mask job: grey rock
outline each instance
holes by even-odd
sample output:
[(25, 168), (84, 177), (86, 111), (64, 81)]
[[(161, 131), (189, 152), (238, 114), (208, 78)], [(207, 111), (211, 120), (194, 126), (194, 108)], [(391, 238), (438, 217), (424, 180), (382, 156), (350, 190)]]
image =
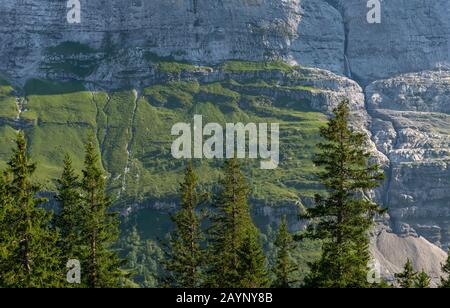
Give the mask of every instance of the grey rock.
[[(368, 111), (372, 118), (371, 128), (373, 139), (379, 150), (387, 156), (390, 165), (387, 169), (388, 183), (384, 190), (382, 199), (385, 207), (389, 208), (392, 222), (395, 226), (395, 232), (408, 234), (416, 232), (436, 244), (447, 248), (450, 240), (448, 228), (450, 211), (450, 111), (449, 107), (450, 95), (450, 72), (437, 70), (401, 75), (372, 83), (365, 89)], [(410, 226), (405, 228), (400, 226)]]
[(447, 255), (443, 250), (429, 242), (424, 237), (408, 236), (401, 237), (382, 228), (374, 233), (371, 241), (370, 248), (373, 258), (378, 262), (380, 273), (382, 278), (391, 283), (395, 284), (395, 274), (403, 271), (403, 268), (408, 258), (412, 261), (415, 271), (425, 271), (430, 277), (432, 281), (431, 286), (435, 288), (438, 284), (442, 275), (441, 264), (446, 261)]
[(327, 0), (342, 11), (346, 32), (346, 52), (349, 64), (353, 77), (365, 84), (369, 82), (394, 76), (403, 73), (416, 72), (441, 67), (450, 67), (450, 18), (450, 2), (446, 0), (425, 1), (421, 0), (381, 0), (381, 24), (368, 24), (366, 17), (368, 11), (367, 0)]
[(253, 60), (273, 60), (282, 59), (294, 63), (328, 69), (340, 73), (344, 73), (344, 48), (345, 42), (344, 27), (341, 15), (325, 1), (309, 0), (227, 0), (162, 0), (144, 1), (138, 0), (82, 1), (81, 24), (69, 24), (66, 20), (66, 1), (38, 0), (3, 0), (0, 9), (2, 24), (0, 30), (0, 57), (8, 60), (0, 62), (0, 70), (19, 81), (32, 76), (61, 77), (50, 71), (48, 64), (58, 59), (48, 49), (69, 41), (87, 45), (92, 51), (85, 60), (94, 60), (98, 65), (90, 80), (115, 82), (123, 74), (133, 70), (134, 74), (126, 77), (136, 79), (152, 73), (146, 62), (146, 53), (151, 52), (156, 54), (203, 64), (219, 63), (230, 59)]

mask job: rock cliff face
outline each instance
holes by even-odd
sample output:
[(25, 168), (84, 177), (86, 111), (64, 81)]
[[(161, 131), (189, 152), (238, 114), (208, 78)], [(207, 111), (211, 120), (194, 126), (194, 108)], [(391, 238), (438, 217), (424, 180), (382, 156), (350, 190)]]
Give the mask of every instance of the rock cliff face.
[(0, 65), (0, 70), (7, 72), (20, 79), (30, 74), (50, 74), (49, 69), (43, 63), (57, 60), (48, 49), (67, 41), (74, 41), (89, 45), (95, 53), (89, 55), (108, 68), (96, 70), (98, 74), (90, 77), (94, 79), (109, 78), (126, 70), (145, 71), (144, 55), (146, 51), (199, 63), (216, 63), (229, 59), (261, 60), (266, 59), (283, 59), (304, 65), (318, 67), (342, 74), (351, 71), (353, 77), (365, 83), (403, 73), (420, 71), (438, 67), (449, 67), (450, 31), (450, 3), (445, 0), (428, 1), (416, 0), (385, 0), (382, 4), (382, 24), (368, 24), (366, 18), (368, 9), (366, 0), (207, 0), (141, 0), (81, 1), (81, 24), (68, 24), (66, 20), (66, 1), (38, 0), (3, 0), (0, 9), (2, 20), (0, 31), (0, 54), (5, 60)]
[(323, 68), (342, 73), (344, 69), (344, 26), (341, 15), (332, 7), (324, 1), (309, 0), (305, 1), (295, 0), (284, 1), (262, 0), (157, 0), (147, 1), (141, 0), (81, 1), (81, 24), (68, 24), (66, 20), (66, 1), (36, 0), (12, 1), (2, 1), (0, 12), (3, 17), (0, 35), (0, 54), (8, 60), (0, 63), (0, 70), (8, 72), (19, 79), (30, 74), (53, 74), (47, 64), (60, 60), (47, 47), (56, 47), (67, 40), (89, 45), (93, 52), (86, 56), (95, 59), (100, 66), (90, 79), (97, 80), (114, 79), (115, 75), (130, 71), (149, 73), (145, 64), (145, 51), (203, 64), (217, 63), (230, 59), (260, 60), (269, 59), (283, 59), (309, 66)]
[(450, 13), (450, 2), (443, 0), (430, 1), (414, 0), (381, 0), (381, 24), (368, 24), (366, 17), (368, 10), (366, 0), (327, 0), (342, 12), (346, 33), (346, 54), (353, 77), (364, 83), (393, 76), (401, 73), (416, 72), (441, 67), (450, 69), (450, 21), (448, 17)]
[[(259, 94), (287, 96), (291, 99), (307, 99), (312, 109), (327, 113), (345, 95), (353, 101), (354, 126), (367, 133), (371, 140), (369, 147), (386, 169), (387, 179), (385, 186), (373, 196), (390, 209), (388, 223), (397, 234), (417, 239), (421, 236), (445, 249), (449, 246), (450, 236), (450, 0), (383, 0), (381, 6), (381, 24), (368, 24), (366, 18), (367, 0), (103, 0), (81, 1), (81, 24), (70, 25), (66, 21), (66, 2), (51, 0), (3, 0), (0, 6), (0, 74), (20, 86), (28, 79), (37, 77), (59, 80), (75, 79), (111, 89), (127, 86), (139, 88), (169, 80), (187, 79), (208, 82), (230, 79), (248, 79), (246, 74), (231, 75), (215, 66), (228, 60), (267, 61), (279, 60), (312, 68), (301, 71), (303, 86), (317, 88), (321, 91), (293, 90), (287, 86), (298, 86), (299, 76), (276, 73), (258, 73), (257, 79), (278, 80), (281, 86), (277, 90), (258, 87)], [(206, 66), (190, 72), (161, 75), (155, 67), (155, 62), (175, 60)]]
[(448, 191), (450, 186), (450, 80), (450, 71), (427, 71), (403, 75), (371, 83), (366, 89), (367, 108), (372, 117), (371, 132), (379, 150), (387, 156), (390, 162), (389, 178), (384, 197), (385, 204), (389, 207), (394, 230), (398, 232), (408, 232), (425, 237), (437, 244), (447, 246), (450, 239), (449, 234), (450, 195)]

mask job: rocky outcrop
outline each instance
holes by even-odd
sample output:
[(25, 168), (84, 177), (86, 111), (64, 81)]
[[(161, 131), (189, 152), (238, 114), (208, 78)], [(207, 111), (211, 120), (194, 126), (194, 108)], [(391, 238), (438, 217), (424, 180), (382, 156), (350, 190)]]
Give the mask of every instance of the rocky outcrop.
[[(96, 63), (77, 77), (86, 78), (89, 74), (92, 81), (107, 80), (118, 82), (117, 78), (124, 74), (129, 78), (138, 78), (152, 73), (148, 66), (148, 53), (154, 53), (161, 57), (167, 56), (203, 64), (219, 63), (229, 59), (253, 60), (282, 59), (308, 66), (323, 68), (339, 73), (344, 73), (344, 28), (341, 15), (325, 1), (309, 0), (289, 0), (285, 1), (261, 0), (183, 0), (171, 1), (163, 0), (147, 1), (141, 0), (81, 1), (81, 24), (69, 24), (66, 20), (66, 1), (36, 0), (5, 0), (0, 7), (2, 22), (0, 33), (0, 57), (8, 60), (0, 62), (0, 69), (20, 81), (32, 75), (64, 77), (63, 72), (54, 69), (66, 68), (73, 64), (88, 66), (92, 62)], [(67, 50), (62, 44), (69, 41), (81, 44), (78, 49)]]
[(367, 5), (368, 0), (328, 0), (342, 12), (346, 31), (346, 52), (352, 76), (364, 84), (377, 80), (394, 76), (403, 73), (415, 72), (437, 68), (450, 68), (450, 18), (450, 2), (446, 0), (425, 1), (421, 0), (381, 0), (381, 24), (369, 24), (366, 18), (368, 10)]
[(419, 272), (423, 270), (430, 276), (432, 282), (431, 285), (435, 288), (439, 283), (442, 275), (441, 266), (446, 261), (447, 255), (443, 250), (427, 241), (424, 237), (406, 236), (401, 237), (385, 229), (380, 229), (372, 238), (370, 249), (373, 257), (376, 261), (374, 270), (379, 270), (382, 278), (391, 283), (395, 283), (395, 274), (403, 271), (403, 268), (408, 258), (412, 261), (414, 269)]
[(450, 222), (450, 112), (450, 71), (426, 71), (425, 72), (402, 75), (370, 84), (365, 90), (369, 114), (373, 117), (371, 127), (374, 141), (379, 151), (388, 157), (390, 164), (388, 171), (387, 185), (383, 195), (384, 204), (389, 210), (394, 230), (401, 234), (406, 232), (423, 236), (437, 245), (441, 245), (446, 248), (450, 240), (450, 236), (448, 226)]

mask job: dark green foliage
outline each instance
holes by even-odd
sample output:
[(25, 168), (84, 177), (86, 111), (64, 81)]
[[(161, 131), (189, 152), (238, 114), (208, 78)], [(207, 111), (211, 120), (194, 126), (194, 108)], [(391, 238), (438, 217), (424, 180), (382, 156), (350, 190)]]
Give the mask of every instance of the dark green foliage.
[(81, 212), (81, 199), (80, 184), (72, 166), (72, 160), (67, 154), (64, 161), (64, 167), (61, 177), (58, 181), (58, 193), (56, 198), (59, 204), (60, 210), (59, 214), (56, 218), (55, 224), (59, 231), (61, 236), (59, 243), (63, 265), (64, 266), (69, 259), (81, 259), (81, 252), (80, 245), (82, 245), (82, 221), (80, 220)]
[(108, 211), (111, 203), (109, 199), (105, 194), (105, 176), (100, 168), (99, 158), (97, 154), (93, 137), (91, 136), (89, 141), (86, 145), (85, 167), (81, 184), (82, 192), (82, 202), (81, 219), (83, 223), (82, 231), (84, 244), (84, 255), (82, 263), (83, 276), (86, 286), (93, 288), (118, 287), (122, 273), (120, 267), (122, 262), (117, 256), (115, 252), (110, 249), (113, 244), (118, 238), (118, 220), (116, 214)]
[(172, 287), (189, 288), (199, 288), (204, 282), (202, 270), (204, 267), (204, 252), (201, 245), (204, 240), (203, 234), (201, 230), (201, 218), (197, 212), (200, 201), (200, 197), (197, 191), (197, 178), (190, 163), (185, 172), (184, 180), (181, 185), (180, 190), (181, 198), (180, 209), (172, 218), (176, 229), (171, 235), (170, 246), (170, 250), (167, 255), (166, 268), (169, 273), (168, 282)]
[(292, 253), (295, 248), (295, 243), (292, 236), (289, 232), (287, 224), (286, 217), (284, 217), (280, 225), (275, 242), (277, 252), (276, 259), (276, 263), (272, 271), (275, 275), (275, 279), (273, 282), (272, 286), (278, 288), (288, 288), (296, 281), (292, 278), (297, 270), (297, 266), (292, 258)]
[(442, 265), (442, 270), (445, 276), (446, 277), (441, 277), (441, 281), (439, 287), (442, 288), (450, 288), (450, 256), (449, 256), (446, 261), (446, 263)]
[(160, 264), (162, 263), (164, 258), (163, 251), (157, 246), (155, 242), (150, 240), (144, 241), (141, 237), (136, 226), (133, 226), (121, 240), (119, 246), (124, 253), (123, 255), (127, 262), (125, 270), (133, 275), (132, 280), (125, 277), (121, 279), (121, 285), (125, 287), (132, 287), (155, 288), (159, 286), (159, 277), (161, 274)]
[[(224, 177), (221, 181), (221, 190), (215, 202), (215, 206), (216, 212), (213, 218), (213, 222), (211, 230), (211, 246), (208, 263), (211, 267), (209, 271), (208, 284), (213, 287), (232, 288), (236, 288), (249, 286), (256, 287), (268, 287), (268, 276), (265, 270), (265, 263), (260, 244), (258, 243), (259, 237), (259, 231), (253, 223), (251, 218), (248, 200), (248, 189), (245, 179), (240, 170), (240, 167), (236, 159), (230, 159), (225, 162), (224, 171)], [(252, 250), (250, 255), (246, 259), (242, 256), (251, 252), (248, 250)]]
[(381, 282), (376, 285), (373, 286), (373, 288), (386, 289), (393, 288), (393, 286), (385, 280), (383, 279), (382, 278)]
[(382, 212), (378, 205), (366, 198), (363, 193), (378, 186), (383, 176), (376, 164), (369, 164), (370, 154), (366, 152), (365, 141), (365, 135), (351, 131), (349, 127), (349, 101), (343, 101), (334, 111), (334, 118), (330, 119), (328, 125), (321, 129), (321, 135), (326, 141), (318, 145), (321, 151), (314, 162), (325, 170), (318, 176), (328, 192), (328, 196), (317, 195), (315, 208), (307, 209), (303, 218), (311, 220), (311, 224), (306, 235), (307, 238), (322, 240), (322, 256), (320, 260), (311, 264), (311, 271), (306, 280), (307, 285), (313, 287), (368, 287), (367, 281), (368, 263), (370, 259), (368, 246), (369, 242), (367, 233), (373, 224), (374, 215)]
[(36, 165), (30, 162), (27, 156), (27, 146), (23, 131), (17, 135), (16, 148), (8, 164), (8, 168), (0, 184), (0, 202), (1, 208), (0, 215), (1, 223), (0, 232), (2, 236), (0, 250), (0, 259), (1, 287), (29, 288), (48, 287), (56, 287), (60, 285), (63, 276), (60, 267), (58, 252), (56, 245), (58, 238), (58, 234), (50, 228), (51, 215), (39, 206), (47, 200), (35, 197), (40, 187), (31, 182), (31, 178), (36, 169)]
[(239, 251), (239, 260), (238, 273), (240, 273), (240, 281), (238, 286), (241, 288), (264, 288), (269, 287), (270, 281), (266, 267), (266, 259), (259, 240), (259, 232), (256, 228), (248, 234), (244, 239), (242, 246)]
[(414, 269), (412, 265), (412, 263), (410, 259), (409, 258), (405, 264), (403, 272), (395, 274), (395, 277), (399, 286), (402, 288), (413, 288), (416, 280), (417, 278), (417, 273)]
[(9, 193), (7, 184), (4, 177), (0, 175), (0, 287), (3, 287), (7, 285), (7, 283), (5, 275), (8, 264), (11, 257), (12, 249), (12, 243), (13, 238), (8, 230), (10, 223), (11, 225), (10, 214), (14, 210), (11, 196)]
[(414, 288), (430, 288), (431, 279), (428, 275), (427, 273), (422, 270), (417, 276), (414, 282)]

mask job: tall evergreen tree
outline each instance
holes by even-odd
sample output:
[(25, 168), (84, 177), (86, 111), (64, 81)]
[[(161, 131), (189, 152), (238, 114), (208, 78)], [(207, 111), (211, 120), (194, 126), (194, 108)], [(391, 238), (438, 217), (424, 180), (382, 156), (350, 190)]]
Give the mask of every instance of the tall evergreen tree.
[(280, 288), (290, 288), (293, 282), (295, 282), (292, 277), (293, 273), (297, 271), (297, 267), (295, 263), (292, 258), (291, 253), (295, 247), (295, 243), (291, 234), (289, 233), (287, 223), (286, 217), (283, 218), (276, 237), (275, 244), (277, 251), (276, 259), (276, 263), (272, 271), (275, 275), (275, 279), (273, 282), (273, 287)]
[(12, 199), (9, 192), (5, 178), (0, 174), (0, 288), (7, 285), (6, 279), (3, 274), (7, 267), (8, 261), (11, 257), (11, 252), (12, 240), (11, 235), (7, 227), (11, 225), (10, 214), (13, 209)]
[(330, 119), (328, 125), (321, 129), (321, 135), (326, 140), (318, 145), (321, 152), (315, 161), (316, 165), (325, 170), (318, 176), (328, 192), (328, 197), (317, 195), (315, 199), (316, 206), (307, 210), (303, 217), (312, 221), (309, 227), (305, 237), (323, 241), (321, 259), (310, 265), (311, 271), (306, 280), (306, 284), (312, 287), (367, 287), (367, 281), (368, 263), (370, 259), (368, 233), (373, 224), (374, 215), (383, 211), (376, 204), (364, 197), (363, 193), (378, 186), (380, 181), (383, 177), (378, 165), (369, 163), (370, 154), (366, 151), (364, 134), (353, 132), (349, 127), (349, 103), (345, 99), (334, 111), (334, 117)]
[(91, 135), (86, 145), (85, 163), (81, 185), (82, 193), (82, 202), (81, 219), (83, 222), (82, 231), (85, 248), (82, 264), (82, 268), (84, 273), (84, 282), (88, 288), (101, 288), (118, 287), (120, 284), (120, 279), (123, 273), (120, 268), (123, 262), (119, 259), (116, 253), (112, 250), (112, 246), (118, 238), (119, 232), (118, 227), (119, 221), (116, 213), (111, 213), (109, 210), (111, 202), (105, 193), (105, 176), (101, 170), (99, 158), (97, 154), (93, 136)]
[[(261, 245), (258, 243), (259, 237), (259, 231), (253, 223), (248, 202), (248, 195), (249, 191), (244, 177), (240, 170), (237, 159), (230, 159), (225, 162), (224, 171), (224, 177), (221, 181), (221, 189), (215, 204), (216, 212), (212, 220), (211, 233), (211, 247), (208, 260), (211, 265), (209, 273), (209, 287), (237, 288), (249, 286), (256, 287), (267, 287), (268, 283), (267, 274), (265, 270), (265, 259), (262, 253)], [(246, 257), (243, 256), (250, 253), (249, 249), (253, 251)]]
[(415, 272), (412, 263), (410, 259), (407, 259), (407, 261), (405, 264), (403, 272), (395, 274), (395, 277), (399, 286), (402, 288), (412, 288), (414, 287), (414, 283), (417, 278), (417, 272)]
[(1, 184), (2, 224), (2, 233), (7, 235), (1, 241), (6, 247), (2, 247), (0, 270), (1, 276), (0, 280), (3, 287), (31, 288), (40, 287), (55, 287), (60, 285), (64, 276), (60, 268), (58, 252), (56, 245), (58, 234), (50, 228), (51, 214), (39, 206), (44, 203), (45, 199), (36, 197), (40, 187), (32, 182), (31, 178), (36, 169), (36, 165), (30, 161), (27, 155), (27, 146), (24, 133), (20, 131), (17, 136), (16, 145), (12, 157), (9, 161), (6, 175)]
[(83, 243), (82, 238), (82, 223), (80, 219), (81, 211), (82, 211), (81, 204), (80, 184), (72, 166), (72, 160), (67, 154), (64, 161), (64, 167), (61, 177), (58, 181), (58, 193), (56, 197), (60, 207), (60, 211), (55, 223), (56, 226), (60, 232), (61, 238), (59, 245), (61, 247), (62, 255), (61, 255), (63, 264), (65, 267), (66, 262), (71, 259), (81, 259), (81, 251), (80, 247)]
[(254, 230), (250, 231), (245, 238), (242, 246), (239, 251), (239, 261), (238, 272), (240, 275), (239, 288), (265, 288), (270, 286), (270, 282), (269, 275), (266, 269), (266, 265), (267, 261), (260, 242), (260, 234), (255, 226)]
[(444, 273), (445, 277), (441, 277), (441, 281), (439, 287), (440, 288), (450, 288), (450, 254), (447, 259), (445, 264), (442, 265), (442, 272)]
[(167, 254), (167, 262), (165, 262), (166, 269), (169, 273), (168, 278), (168, 282), (172, 287), (189, 288), (199, 288), (204, 282), (203, 273), (205, 260), (202, 248), (202, 243), (205, 239), (201, 229), (201, 218), (198, 212), (198, 208), (200, 201), (200, 196), (197, 190), (197, 179), (191, 163), (186, 169), (184, 179), (181, 184), (180, 191), (181, 197), (180, 210), (171, 218), (175, 225), (175, 230), (171, 235), (170, 248)]
[(422, 270), (417, 276), (414, 282), (414, 288), (430, 288), (431, 280), (431, 279), (426, 272)]

